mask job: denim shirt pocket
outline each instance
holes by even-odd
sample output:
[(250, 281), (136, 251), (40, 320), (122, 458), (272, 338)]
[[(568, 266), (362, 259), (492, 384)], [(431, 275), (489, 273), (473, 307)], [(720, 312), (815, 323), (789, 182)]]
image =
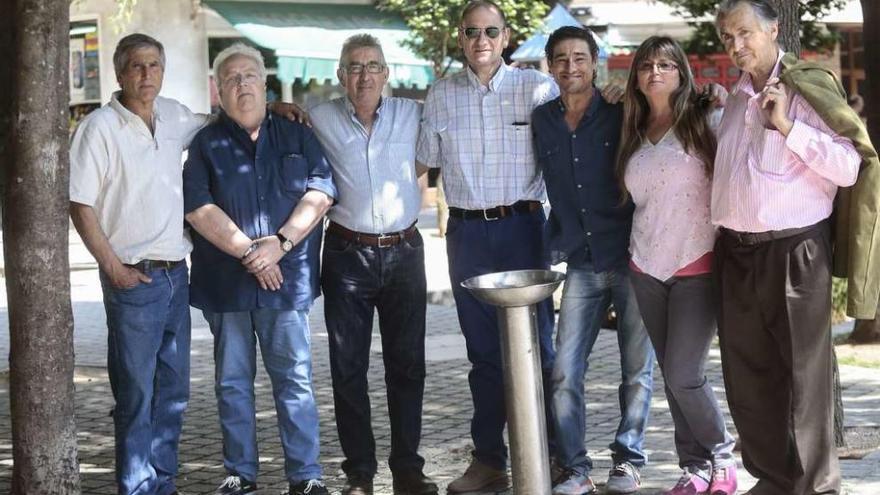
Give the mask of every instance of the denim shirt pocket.
[(283, 189), (288, 192), (295, 195), (301, 195), (305, 193), (307, 186), (309, 169), (307, 160), (303, 155), (296, 153), (283, 154), (280, 175)]
[(551, 167), (556, 160), (557, 160), (560, 148), (558, 145), (551, 145), (543, 146), (539, 143), (536, 147), (536, 160), (540, 168), (543, 170)]

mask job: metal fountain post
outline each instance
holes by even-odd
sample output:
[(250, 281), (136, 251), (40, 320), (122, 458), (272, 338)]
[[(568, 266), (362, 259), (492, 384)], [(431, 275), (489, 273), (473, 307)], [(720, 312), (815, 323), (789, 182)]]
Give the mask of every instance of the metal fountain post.
[(564, 279), (564, 274), (547, 270), (521, 270), (487, 274), (465, 280), (461, 285), (472, 292), (481, 301), (498, 307), (505, 399), (508, 422), (514, 493), (525, 495), (550, 494), (551, 484), (543, 389), (537, 330), (536, 304), (550, 296)]

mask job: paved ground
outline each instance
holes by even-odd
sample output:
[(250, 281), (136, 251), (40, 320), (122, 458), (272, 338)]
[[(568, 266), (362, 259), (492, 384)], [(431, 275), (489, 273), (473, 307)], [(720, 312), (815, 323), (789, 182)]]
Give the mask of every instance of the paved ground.
[[(108, 415), (113, 405), (105, 368), (106, 330), (97, 273), (93, 262), (75, 237), (71, 243), (71, 278), (74, 307), (77, 378), (76, 406), (83, 491), (87, 494), (114, 494), (112, 421)], [(428, 376), (426, 386), (422, 451), (427, 460), (426, 471), (444, 487), (466, 467), (470, 450), (469, 432), (470, 399), (466, 376), (469, 369), (453, 306), (433, 304), (428, 307)], [(212, 385), (211, 335), (201, 314), (193, 311), (192, 392), (182, 439), (179, 487), (186, 494), (211, 493), (224, 475), (221, 462), (221, 444)], [(614, 332), (602, 331), (591, 359), (586, 385), (588, 426), (586, 444), (594, 459), (596, 480), (602, 483), (610, 463), (608, 444), (617, 425), (618, 413), (616, 385), (620, 375)], [(319, 299), (312, 312), (314, 383), (321, 419), (322, 457), (326, 481), (335, 492), (342, 487), (339, 466), (342, 459), (335, 430), (327, 350), (327, 338), (323, 323), (323, 302)], [(655, 494), (674, 483), (678, 476), (671, 420), (658, 375), (646, 445), (651, 462), (643, 472), (643, 494)], [(261, 370), (257, 376), (259, 433), (261, 449), (261, 485), (265, 494), (278, 494), (286, 488), (282, 472), (283, 465), (267, 375)], [(880, 426), (880, 375), (874, 370), (845, 366), (841, 368), (847, 426)], [(880, 495), (880, 454), (857, 460), (842, 460), (844, 484), (851, 495)], [(379, 338), (376, 333), (370, 379), (373, 399), (374, 425), (380, 459), (388, 454), (390, 437), (384, 395)], [(448, 282), (443, 241), (432, 235), (436, 230), (426, 227), (429, 290), (434, 300), (447, 302)], [(0, 493), (8, 492), (11, 473), (11, 443), (8, 388), (4, 378), (0, 383)], [(0, 284), (0, 355), (6, 356), (9, 350), (5, 284)], [(709, 364), (709, 378), (723, 403), (718, 347), (712, 349)], [(377, 493), (390, 493), (390, 472), (383, 464), (377, 478)], [(754, 482), (741, 470), (741, 487), (747, 488)], [(426, 215), (421, 224), (431, 226), (431, 217)]]

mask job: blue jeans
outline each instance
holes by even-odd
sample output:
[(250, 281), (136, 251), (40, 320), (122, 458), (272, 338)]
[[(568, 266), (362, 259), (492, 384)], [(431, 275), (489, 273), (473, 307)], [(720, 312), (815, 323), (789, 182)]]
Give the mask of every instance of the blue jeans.
[(318, 462), (319, 452), (319, 434), (318, 415), (311, 382), (310, 335), (307, 310), (286, 310), (259, 309), (248, 312), (203, 313), (214, 337), (215, 387), (222, 433), (224, 465), (228, 473), (234, 473), (250, 481), (256, 481), (259, 466), (255, 416), (254, 381), (256, 373), (256, 345), (258, 340), (265, 367), (271, 382), (282, 446), (285, 457), (285, 474), (289, 482), (294, 483), (309, 479), (321, 478), (322, 470)]
[[(545, 218), (542, 209), (534, 212), (490, 221), (479, 219), (464, 220), (456, 218), (449, 218), (446, 241), (450, 277), (459, 320), (466, 342), (468, 358), (472, 365), (468, 376), (474, 408), (471, 424), (471, 433), (475, 448), (474, 457), (481, 462), (497, 469), (506, 467), (507, 453), (503, 438), (506, 417), (497, 308), (479, 301), (459, 283), (471, 277), (499, 271), (549, 268), (543, 257), (542, 231)], [(545, 397), (549, 397), (549, 378), (553, 365), (554, 354), (552, 346), (553, 316), (552, 300), (548, 298), (537, 305), (538, 334), (544, 378)], [(546, 405), (549, 413), (549, 401), (545, 400)]]
[(588, 360), (609, 306), (613, 302), (617, 315), (618, 328), (617, 333), (621, 361), (622, 381), (618, 390), (621, 417), (614, 440), (610, 445), (613, 462), (629, 462), (638, 467), (643, 466), (648, 460), (642, 448), (652, 395), (654, 352), (639, 311), (626, 266), (598, 273), (594, 272), (590, 263), (569, 267), (564, 285), (556, 345), (557, 353), (553, 374), (553, 411), (557, 450), (557, 462), (563, 467), (587, 475), (592, 468), (592, 463), (587, 454), (584, 442), (585, 432), (584, 377), (588, 367)]
[(119, 495), (168, 495), (176, 490), (174, 480), (178, 467), (178, 445), (184, 412), (189, 398), (190, 356), (190, 322), (187, 266), (181, 264), (169, 270), (157, 269), (146, 273), (153, 280), (149, 283), (142, 283), (130, 289), (114, 289), (104, 274), (100, 275), (108, 328), (108, 372), (115, 403), (113, 416), (115, 441), (116, 477)]
[(378, 311), (387, 399), (391, 430), (391, 448), (389, 466), (393, 472), (422, 469), (425, 460), (418, 454), (421, 432), (423, 397), (425, 377), (425, 338), (426, 282), (423, 241), (418, 233), (411, 239), (390, 247), (371, 247), (347, 241), (328, 231), (324, 245), (322, 279), (337, 430), (345, 458), (341, 467), (348, 476), (359, 474), (373, 477), (377, 471), (376, 448), (371, 422), (371, 409), (367, 377), (372, 339), (374, 312)]

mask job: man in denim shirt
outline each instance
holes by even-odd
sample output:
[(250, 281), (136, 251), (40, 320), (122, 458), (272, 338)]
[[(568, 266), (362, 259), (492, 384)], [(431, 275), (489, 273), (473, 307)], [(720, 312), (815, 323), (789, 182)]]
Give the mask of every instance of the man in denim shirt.
[(542, 171), (552, 209), (547, 224), (546, 241), (554, 264), (565, 260), (568, 264), (559, 321), (553, 377), (553, 411), (558, 464), (566, 473), (553, 488), (553, 494), (576, 495), (596, 491), (589, 474), (592, 466), (584, 445), (585, 423), (583, 382), (589, 355), (609, 306), (613, 302), (618, 318), (618, 334), (623, 380), (619, 388), (621, 418), (615, 438), (610, 446), (614, 463), (606, 487), (606, 493), (633, 493), (639, 488), (639, 468), (647, 462), (642, 447), (652, 393), (653, 351), (639, 312), (628, 276), (628, 250), (633, 208), (632, 203), (622, 204), (614, 167), (622, 121), (622, 107), (605, 102), (593, 85), (599, 50), (591, 32), (584, 28), (564, 27), (551, 34), (546, 50), (551, 72), (560, 88), (560, 97), (539, 106), (532, 115), (537, 161)]
[(237, 495), (255, 492), (258, 464), (253, 378), (256, 371), (256, 348), (257, 341), (271, 381), (291, 495), (327, 493), (318, 461), (319, 447), (318, 416), (311, 385), (310, 338), (307, 313), (318, 292), (318, 257), (322, 233), (316, 228), (336, 195), (329, 168), (317, 139), (307, 127), (265, 114), (265, 68), (260, 52), (238, 43), (219, 53), (213, 64), (224, 111), (216, 122), (203, 129), (193, 141), (184, 171), (184, 196), (186, 219), (194, 227), (192, 263), (191, 304), (202, 309), (214, 336), (216, 392), (224, 444), (224, 466), (229, 474), (215, 493)]

